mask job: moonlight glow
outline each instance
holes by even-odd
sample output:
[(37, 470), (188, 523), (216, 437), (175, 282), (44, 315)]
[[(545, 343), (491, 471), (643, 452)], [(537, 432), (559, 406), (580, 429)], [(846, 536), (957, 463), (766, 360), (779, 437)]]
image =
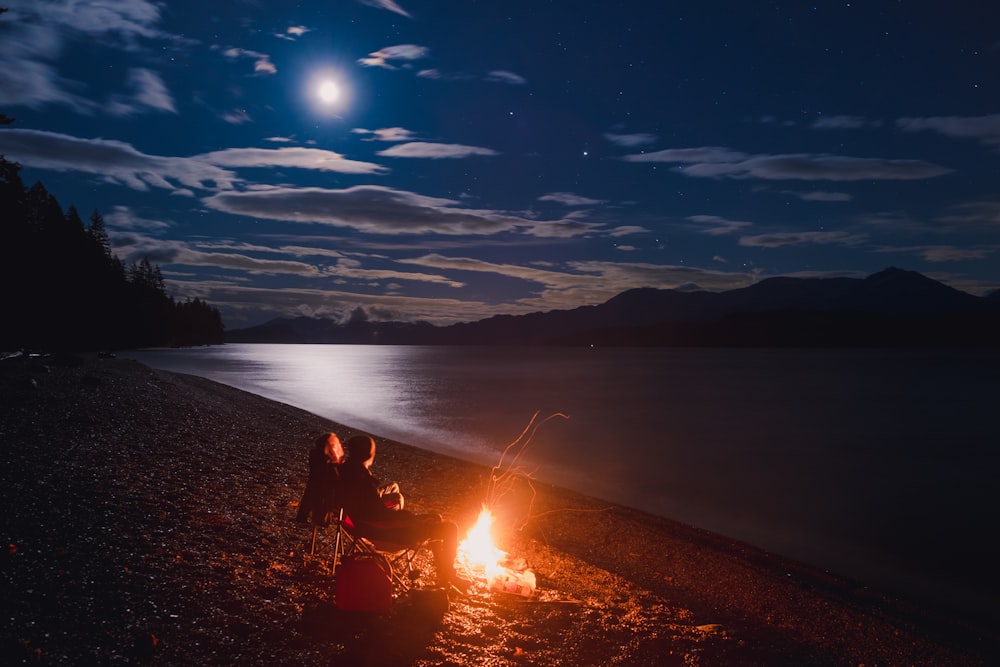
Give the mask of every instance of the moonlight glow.
[(316, 113), (325, 116), (333, 115), (339, 117), (349, 103), (349, 90), (342, 73), (332, 68), (325, 68), (311, 72), (305, 83), (303, 94)]
[(328, 104), (334, 104), (339, 101), (341, 93), (340, 92), (340, 88), (337, 82), (331, 79), (328, 79), (321, 82), (317, 90), (317, 94), (321, 102)]

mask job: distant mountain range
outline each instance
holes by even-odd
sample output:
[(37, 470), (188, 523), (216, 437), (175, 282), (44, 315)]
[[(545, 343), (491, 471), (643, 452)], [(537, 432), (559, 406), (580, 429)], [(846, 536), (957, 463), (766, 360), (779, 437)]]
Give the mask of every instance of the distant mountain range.
[(504, 345), (793, 347), (898, 347), (913, 346), (1000, 347), (1000, 290), (982, 298), (952, 288), (918, 273), (890, 268), (865, 278), (770, 278), (748, 287), (724, 292), (663, 290), (650, 288), (631, 289), (601, 304), (567, 310), (515, 315), (499, 315), (474, 322), (437, 326), (426, 323), (352, 321), (342, 324), (319, 318), (278, 318), (258, 326), (226, 332), (226, 342), (281, 343)]

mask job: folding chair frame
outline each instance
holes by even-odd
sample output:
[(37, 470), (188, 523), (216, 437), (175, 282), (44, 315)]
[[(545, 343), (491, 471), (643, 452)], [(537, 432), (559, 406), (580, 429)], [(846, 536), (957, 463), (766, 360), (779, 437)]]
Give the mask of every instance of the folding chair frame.
[[(345, 557), (360, 553), (372, 555), (383, 561), (398, 593), (403, 593), (411, 589), (422, 573), (415, 566), (415, 560), (420, 550), (428, 547), (433, 540), (427, 540), (411, 545), (400, 544), (371, 539), (354, 533), (348, 526), (344, 519), (344, 510), (340, 507), (337, 517), (327, 525), (334, 527), (335, 535), (332, 571), (336, 573), (336, 567)], [(314, 523), (310, 551), (311, 555), (315, 553), (319, 526)]]
[(349, 545), (341, 552), (346, 555), (359, 552), (373, 554), (384, 559), (389, 566), (392, 580), (399, 593), (403, 593), (411, 589), (421, 574), (420, 570), (415, 567), (415, 560), (420, 550), (429, 547), (431, 540), (426, 540), (413, 544), (402, 544), (373, 539), (354, 533), (343, 520), (343, 513), (341, 509), (341, 519), (338, 523), (339, 529), (344, 538), (342, 543)]

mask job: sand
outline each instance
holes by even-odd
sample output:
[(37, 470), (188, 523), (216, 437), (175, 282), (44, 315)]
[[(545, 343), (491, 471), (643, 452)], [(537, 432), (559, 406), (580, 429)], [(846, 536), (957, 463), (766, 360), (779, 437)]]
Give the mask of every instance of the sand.
[[(432, 605), (433, 565), (422, 555), (416, 593), (400, 595), (388, 616), (341, 612), (336, 609), (332, 533), (323, 532), (311, 555), (311, 530), (292, 520), (307, 476), (307, 452), (315, 435), (330, 429), (346, 438), (356, 431), (312, 414), (198, 377), (153, 370), (134, 361), (91, 358), (4, 360), (0, 364), (3, 532), (8, 545), (2, 556), (3, 639), (0, 664), (97, 665), (983, 665), (1000, 664), (1000, 639), (992, 625), (895, 599), (870, 588), (690, 526), (519, 478), (496, 503), (498, 546), (528, 563), (538, 580), (532, 599), (493, 593), (478, 579), (466, 595), (450, 594), (447, 609)], [(409, 510), (444, 514), (468, 530), (486, 498), (490, 469), (373, 436), (379, 445), (375, 474), (403, 486)]]

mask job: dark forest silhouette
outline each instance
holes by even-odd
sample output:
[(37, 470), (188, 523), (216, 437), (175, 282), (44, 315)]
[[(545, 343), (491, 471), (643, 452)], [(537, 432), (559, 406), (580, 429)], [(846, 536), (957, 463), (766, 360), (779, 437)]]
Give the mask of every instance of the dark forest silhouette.
[(127, 266), (112, 251), (103, 219), (96, 208), (85, 225), (74, 205), (65, 210), (40, 182), (26, 188), (20, 176), (20, 165), (0, 157), (0, 280), (5, 296), (0, 341), (1, 350), (90, 351), (141, 347), (222, 344), (224, 329), (219, 311), (198, 298), (180, 303), (167, 294), (160, 269), (146, 258)]
[[(219, 311), (199, 299), (177, 302), (167, 294), (161, 271), (146, 258), (127, 267), (112, 251), (102, 216), (95, 208), (86, 226), (74, 205), (64, 212), (58, 202), (39, 182), (27, 189), (20, 176), (21, 166), (0, 157), (0, 287), (5, 292), (0, 330), (0, 351), (27, 350), (62, 352), (223, 343), (224, 329)], [(12, 124), (16, 120), (0, 112), (0, 127)], [(0, 6), (0, 16), (8, 10)]]

